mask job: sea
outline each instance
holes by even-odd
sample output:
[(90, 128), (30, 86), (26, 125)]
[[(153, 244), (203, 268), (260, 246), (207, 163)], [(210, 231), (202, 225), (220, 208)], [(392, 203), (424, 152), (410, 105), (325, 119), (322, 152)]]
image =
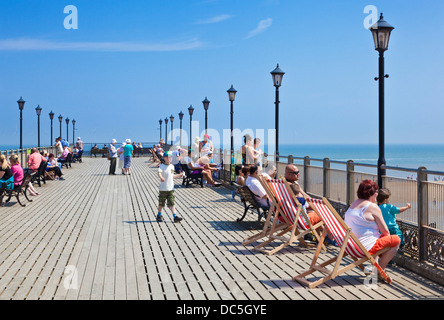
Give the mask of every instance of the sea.
[[(316, 159), (321, 159), (328, 158), (331, 160), (345, 162), (352, 159), (355, 163), (361, 163), (373, 165), (377, 165), (378, 155), (378, 145), (354, 144), (314, 144), (310, 145), (304, 144), (279, 144), (279, 152), (281, 156), (290, 155), (294, 157), (302, 158), (306, 156)], [(430, 170), (443, 172), (442, 175), (436, 174), (431, 177), (436, 180), (444, 180), (444, 144), (386, 144), (385, 151), (385, 158), (388, 166), (416, 169), (423, 166)], [(6, 150), (17, 149), (18, 145), (0, 145), (0, 150)], [(312, 161), (312, 165), (320, 166), (323, 164), (318, 161)], [(267, 145), (259, 147), (265, 152), (269, 152)], [(153, 143), (143, 143), (143, 147), (151, 147)], [(93, 145), (92, 143), (86, 143), (85, 151)], [(413, 173), (403, 174), (409, 176), (416, 178), (416, 174)], [(399, 176), (400, 173), (393, 172), (395, 176)], [(34, 146), (28, 145), (23, 145), (29, 148)], [(303, 163), (300, 161), (295, 160), (295, 163)], [(369, 172), (364, 168), (363, 172)], [(100, 148), (103, 144), (98, 143)], [(335, 168), (334, 163), (331, 168)], [(335, 165), (339, 168), (341, 165)]]

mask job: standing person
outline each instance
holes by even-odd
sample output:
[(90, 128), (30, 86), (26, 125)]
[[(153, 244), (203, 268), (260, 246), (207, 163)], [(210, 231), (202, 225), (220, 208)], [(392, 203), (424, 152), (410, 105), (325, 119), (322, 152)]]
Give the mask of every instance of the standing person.
[(117, 158), (117, 150), (115, 146), (117, 141), (114, 139), (113, 138), (108, 148), (109, 155), (110, 161), (109, 175), (115, 175), (116, 166)]
[(398, 225), (396, 221), (396, 215), (401, 213), (411, 208), (411, 204), (409, 202), (404, 206), (399, 208), (391, 204), (390, 203), (390, 199), (391, 193), (389, 189), (381, 188), (378, 193), (378, 195), (376, 199), (379, 207), (380, 208), (385, 222), (391, 235), (396, 235), (400, 238), (401, 242), (400, 246), (401, 248), (405, 245), (404, 240), (403, 234)]
[(183, 177), (184, 173), (179, 174), (175, 174), (174, 165), (171, 164), (172, 157), (170, 151), (164, 153), (163, 157), (165, 161), (159, 166), (158, 173), (161, 182), (159, 186), (159, 198), (158, 213), (156, 218), (157, 222), (163, 222), (162, 214), (162, 210), (166, 202), (168, 207), (172, 211), (173, 215), (174, 222), (179, 222), (183, 219), (181, 217), (177, 216), (175, 208), (174, 185), (174, 178), (178, 178)]
[(131, 160), (134, 150), (133, 146), (131, 145), (131, 141), (130, 139), (126, 139), (124, 149), (124, 173), (122, 174), (126, 174), (130, 175), (131, 174), (130, 172)]
[(55, 143), (56, 151), (57, 151), (56, 154), (57, 157), (60, 157), (63, 151), (63, 148), (61, 142), (61, 137), (57, 137), (59, 138), (56, 138), (56, 145)]
[(124, 167), (123, 169), (124, 163), (124, 147), (126, 144), (124, 141), (121, 146), (117, 151), (117, 153), (119, 157), (118, 163), (118, 167), (121, 169), (121, 173), (124, 174)]
[(209, 135), (207, 134), (204, 135), (204, 140), (199, 142), (199, 150), (201, 158), (203, 156), (209, 155), (208, 154), (208, 153), (213, 151), (213, 147), (212, 143), (209, 139)]
[(83, 150), (83, 142), (79, 136), (77, 139), (76, 146), (76, 148), (80, 149), (78, 150)]

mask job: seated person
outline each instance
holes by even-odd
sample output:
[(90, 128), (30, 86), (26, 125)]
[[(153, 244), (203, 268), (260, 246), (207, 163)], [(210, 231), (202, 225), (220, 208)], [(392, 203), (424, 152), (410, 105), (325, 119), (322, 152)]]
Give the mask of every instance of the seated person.
[(199, 158), (197, 162), (193, 165), (196, 167), (200, 167), (202, 168), (202, 172), (207, 184), (209, 185), (216, 186), (220, 186), (221, 184), (220, 182), (216, 182), (213, 178), (212, 175), (213, 171), (217, 171), (217, 168), (210, 166), (208, 157), (204, 155), (204, 157)]
[[(14, 178), (14, 187), (17, 187), (21, 185), (22, 181), (24, 178), (24, 172), (19, 162), (19, 159), (17, 155), (11, 155), (9, 159), (10, 161), (11, 170), (13, 174)], [(29, 182), (27, 191), (28, 190), (30, 195), (35, 196), (40, 195), (40, 193), (35, 190), (31, 182)]]
[(190, 151), (189, 149), (188, 156), (182, 159), (182, 163), (187, 165), (190, 170), (191, 175), (192, 174), (197, 174), (201, 172), (202, 172), (203, 176), (207, 183), (208, 184), (214, 186), (219, 186), (222, 184), (218, 182), (215, 182), (212, 178), (212, 171), (208, 170), (206, 160), (207, 162), (208, 158), (204, 159), (200, 159), (195, 163), (194, 164), (190, 157), (192, 153), (191, 149)]
[(277, 173), (276, 166), (274, 165), (269, 163), (269, 164), (265, 166), (264, 171), (262, 174), (264, 177), (270, 180), (273, 179), (275, 179)]
[(258, 179), (258, 167), (255, 165), (251, 165), (249, 171), (249, 175), (246, 180), (245, 184), (251, 191), (256, 197), (256, 200), (260, 206), (264, 209), (269, 209), (270, 205), (269, 202), (268, 197), (265, 190)]
[(344, 222), (349, 226), (367, 251), (372, 255), (385, 248), (389, 248), (389, 250), (375, 258), (384, 271), (387, 265), (396, 254), (399, 248), (401, 242), (398, 235), (391, 235), (383, 217), (381, 210), (375, 202), (378, 194), (378, 185), (373, 181), (369, 180), (365, 180), (360, 183), (357, 192), (358, 199), (353, 202), (345, 214)]
[(69, 153), (69, 150), (67, 146), (63, 146), (63, 151), (61, 155), (58, 159), (58, 161), (62, 162), (66, 162), (67, 157)]
[[(243, 170), (243, 165), (239, 164), (235, 166), (236, 184), (240, 186), (243, 186), (245, 183), (245, 179)], [(232, 191), (232, 198), (234, 199), (237, 194), (238, 196), (238, 192), (237, 187), (236, 189)]]
[(44, 157), (38, 152), (36, 148), (32, 148), (31, 150), (31, 154), (28, 157), (28, 165), (29, 169), (33, 172), (37, 172), (39, 168), (42, 161), (46, 161)]
[(12, 190), (14, 187), (14, 178), (13, 173), (8, 162), (6, 161), (6, 157), (2, 154), (0, 154), (0, 188), (5, 187), (2, 185), (6, 185), (6, 189)]
[(48, 172), (53, 171), (56, 177), (56, 179), (58, 178), (59, 180), (63, 180), (65, 179), (61, 176), (63, 175), (60, 168), (56, 158), (55, 158), (54, 154), (50, 153), (48, 158), (49, 160), (48, 164), (47, 169)]

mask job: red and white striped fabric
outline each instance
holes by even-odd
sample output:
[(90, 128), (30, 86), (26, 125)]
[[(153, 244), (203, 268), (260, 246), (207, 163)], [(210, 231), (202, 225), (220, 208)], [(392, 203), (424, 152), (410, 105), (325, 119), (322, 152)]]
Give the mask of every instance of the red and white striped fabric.
[[(286, 216), (289, 220), (291, 224), (294, 224), (297, 211), (297, 207), (293, 199), (289, 193), (285, 183), (281, 180), (276, 179), (272, 179), (268, 181), (277, 197), (277, 199), (282, 209)], [(302, 230), (308, 230), (309, 226), (307, 224), (304, 220), (301, 214), (300, 214), (298, 219), (298, 223), (297, 227)]]
[[(346, 233), (345, 229), (339, 222), (334, 215), (322, 200), (318, 199), (309, 198), (308, 201), (312, 203), (321, 217), (339, 247), (343, 244)], [(365, 256), (365, 254), (351, 237), (349, 237), (345, 249), (346, 253), (357, 258), (361, 258)]]

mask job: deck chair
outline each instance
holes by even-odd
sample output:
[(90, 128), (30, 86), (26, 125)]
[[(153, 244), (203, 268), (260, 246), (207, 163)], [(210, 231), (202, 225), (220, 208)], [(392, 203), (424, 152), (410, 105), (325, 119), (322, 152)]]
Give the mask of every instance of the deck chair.
[[(258, 179), (265, 190), (269, 199), (270, 203), (270, 207), (267, 214), (263, 228), (261, 231), (255, 234), (244, 239), (242, 243), (243, 246), (246, 246), (261, 239), (268, 237), (271, 231), (273, 224), (272, 222), (275, 215), (277, 209), (277, 216), (282, 222), (286, 221), (280, 216), (281, 212), (276, 200), (274, 194), (271, 190), (266, 182), (263, 176), (259, 175)], [(288, 224), (283, 223), (273, 229), (276, 232), (288, 228)]]
[[(307, 198), (310, 207), (319, 214), (325, 226), (321, 241), (322, 244), (328, 232), (332, 235), (339, 247), (338, 256), (316, 265), (320, 250), (319, 244), (311, 264), (308, 270), (294, 277), (293, 280), (309, 287), (313, 288), (355, 267), (359, 267), (365, 273), (364, 263), (370, 261), (376, 268), (381, 276), (385, 279), (387, 283), (391, 283), (391, 280), (375, 260), (374, 258), (390, 249), (388, 248), (383, 249), (372, 255), (368, 252), (342, 218), (336, 211), (326, 198), (318, 199)], [(326, 276), (315, 281), (309, 281), (305, 277), (317, 271), (325, 274)], [(353, 262), (341, 267), (340, 266), (342, 259), (348, 255), (353, 259)], [(331, 264), (334, 264), (332, 269), (325, 268)]]
[[(265, 190), (270, 193), (270, 197), (275, 202), (274, 206), (275, 210), (273, 220), (267, 237), (268, 239), (253, 249), (271, 255), (277, 252), (285, 247), (299, 241), (305, 247), (309, 246), (304, 240), (304, 235), (311, 233), (320, 241), (320, 237), (316, 230), (319, 227), (323, 225), (322, 221), (313, 226), (310, 221), (305, 211), (293, 192), (287, 181), (282, 176), (280, 180), (275, 179), (267, 180), (262, 179), (262, 183), (268, 186)], [(280, 245), (266, 250), (265, 246), (277, 240), (284, 242)], [(321, 247), (325, 248), (322, 242)], [(289, 236), (285, 234), (290, 233)]]
[(150, 167), (153, 166), (157, 164), (158, 165), (160, 165), (161, 161), (156, 152), (153, 151), (152, 153), (153, 157), (152, 163), (148, 166)]

